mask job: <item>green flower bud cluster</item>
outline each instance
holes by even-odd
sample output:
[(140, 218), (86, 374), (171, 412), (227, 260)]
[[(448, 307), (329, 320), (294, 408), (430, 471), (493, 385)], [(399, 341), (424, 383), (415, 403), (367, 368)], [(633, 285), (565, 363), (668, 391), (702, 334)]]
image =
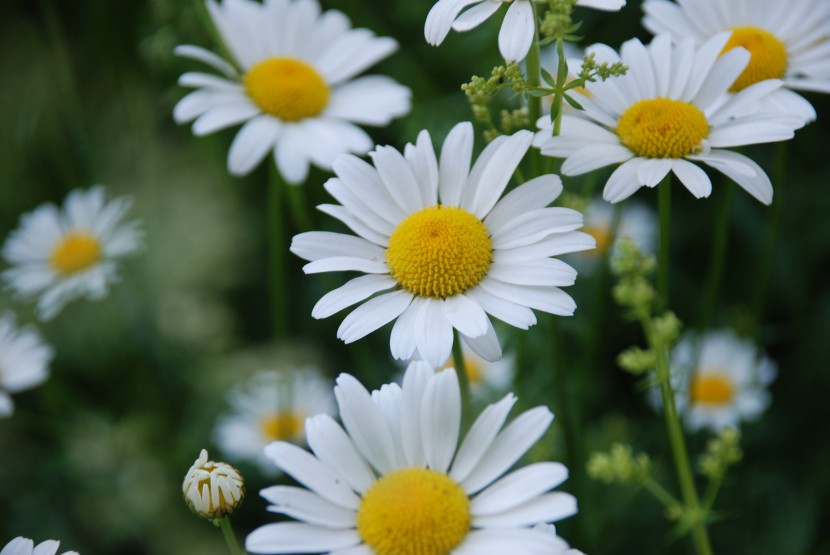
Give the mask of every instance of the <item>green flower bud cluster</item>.
[(718, 481), (722, 480), (729, 466), (736, 464), (740, 461), (743, 455), (740, 445), (740, 433), (737, 429), (729, 427), (722, 430), (719, 435), (708, 440), (706, 451), (698, 458), (698, 465), (700, 472), (712, 481)]
[(576, 0), (548, 0), (548, 9), (542, 18), (539, 28), (540, 34), (543, 38), (542, 43), (545, 44), (561, 39), (568, 40), (575, 40), (577, 37), (570, 36), (578, 29), (579, 25), (574, 25), (571, 15), (576, 5)]
[(587, 473), (593, 478), (607, 483), (632, 484), (641, 484), (650, 478), (651, 462), (647, 454), (643, 453), (634, 454), (631, 446), (626, 444), (614, 443), (608, 453), (593, 452), (587, 464)]
[(581, 71), (578, 76), (578, 81), (582, 84), (589, 82), (594, 82), (598, 79), (604, 81), (611, 77), (622, 76), (627, 72), (628, 66), (619, 61), (612, 64), (605, 63), (597, 63), (594, 53), (587, 53), (584, 58)]

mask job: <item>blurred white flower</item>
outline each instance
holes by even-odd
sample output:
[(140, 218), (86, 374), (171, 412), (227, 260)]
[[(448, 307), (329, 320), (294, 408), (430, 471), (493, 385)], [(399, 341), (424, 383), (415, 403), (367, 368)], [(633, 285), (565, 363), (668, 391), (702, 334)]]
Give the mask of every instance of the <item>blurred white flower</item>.
[(9, 394), (32, 388), (42, 383), (47, 379), (49, 372), (49, 364), (53, 357), (53, 351), (51, 347), (45, 344), (36, 329), (30, 326), (17, 328), (15, 316), (9, 312), (0, 314), (0, 417), (9, 416), (13, 411), (13, 402)]
[(259, 463), (265, 473), (273, 474), (276, 468), (264, 454), (264, 447), (274, 441), (281, 440), (299, 444), (305, 444), (305, 419), (320, 413), (333, 413), (335, 405), (330, 382), (322, 376), (316, 368), (308, 366), (276, 371), (262, 371), (255, 374), (243, 384), (233, 389), (228, 396), (232, 411), (220, 419), (214, 433), (215, 442), (225, 455), (234, 460), (247, 460)]
[[(503, 394), (511, 387), (515, 374), (515, 359), (513, 355), (507, 354), (497, 361), (488, 361), (478, 355), (466, 345), (462, 343), (462, 350), (465, 368), (472, 395), (477, 398), (485, 398), (495, 394)], [(452, 357), (442, 366), (441, 371), (456, 367)]]
[(85, 190), (74, 190), (68, 195), (62, 209), (49, 202), (22, 216), (20, 226), (10, 234), (3, 247), (3, 256), (13, 266), (3, 273), (3, 278), (15, 293), (23, 297), (40, 296), (37, 305), (39, 319), (48, 320), (56, 316), (69, 301), (78, 297), (100, 300), (107, 294), (109, 284), (117, 279), (117, 259), (136, 252), (142, 246), (142, 235), (137, 221), (123, 222), (131, 203), (129, 198), (123, 196), (106, 203), (104, 186), (98, 186)]
[[(21, 537), (17, 537), (10, 542), (0, 551), (0, 555), (55, 555), (61, 542), (54, 540), (47, 540), (34, 547), (34, 542), (30, 539)], [(61, 555), (79, 555), (74, 551), (65, 552)]]
[(614, 223), (614, 211), (618, 207), (600, 199), (594, 199), (584, 213), (585, 221), (583, 231), (593, 236), (597, 244), (596, 249), (585, 251), (579, 254), (579, 259), (590, 258), (595, 259), (601, 256), (616, 256), (620, 239), (628, 239), (634, 242), (644, 254), (654, 253), (657, 235), (657, 223), (655, 214), (652, 210), (643, 204), (635, 201), (630, 201), (620, 206), (619, 223), (615, 234), (613, 227)]
[(207, 450), (202, 449), (200, 455), (186, 474), (182, 487), (184, 499), (193, 512), (199, 516), (208, 519), (220, 518), (231, 513), (242, 503), (245, 493), (244, 481), (240, 473), (233, 467), (223, 462), (209, 461)]

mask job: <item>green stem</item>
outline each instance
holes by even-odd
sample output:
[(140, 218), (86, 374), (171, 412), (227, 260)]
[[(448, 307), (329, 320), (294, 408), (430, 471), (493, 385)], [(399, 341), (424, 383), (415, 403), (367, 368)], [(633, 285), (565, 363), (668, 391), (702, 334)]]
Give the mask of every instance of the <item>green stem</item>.
[(668, 508), (670, 507), (681, 506), (681, 503), (673, 496), (661, 485), (652, 478), (648, 477), (644, 481), (642, 485), (648, 491), (659, 501)]
[(726, 181), (725, 186), (725, 195), (721, 203), (715, 226), (707, 276), (704, 288), (702, 310), (699, 323), (702, 330), (707, 328), (713, 315), (722, 277), (729, 232), (729, 218), (735, 191), (733, 184)]
[(278, 338), (285, 338), (288, 332), (288, 294), (289, 288), (287, 282), (287, 249), (283, 218), (284, 213), (283, 198), (283, 190), (286, 186), (279, 172), (272, 164), (268, 164), (269, 169), (268, 198), (267, 219), (268, 217), (269, 280), (268, 284), (273, 333)]
[(308, 207), (307, 192), (305, 185), (287, 185), (286, 188), (287, 197), (289, 202), (291, 218), (295, 228), (299, 232), (307, 232), (314, 229), (310, 211)]
[(452, 351), (454, 364), (458, 378), (461, 393), (462, 409), (462, 422), (465, 422), (472, 417), (471, 408), (471, 395), (469, 379), (464, 359), (463, 350), (458, 332), (453, 329), (453, 346)]
[(219, 519), (219, 524), (225, 540), (232, 555), (243, 555), (244, 553), (239, 545), (230, 523), (228, 516)]
[[(534, 38), (529, 52), (526, 58), (527, 72), (527, 86), (532, 89), (538, 88), (541, 82), (541, 60), (537, 13), (535, 4), (531, 2), (533, 12), (534, 28)], [(536, 130), (536, 123), (541, 116), (542, 112), (542, 100), (540, 96), (528, 95), (528, 111), (531, 130)], [(540, 163), (540, 153), (538, 149), (531, 149), (529, 158), (531, 170), (534, 176), (539, 175)]]
[(564, 46), (564, 39), (557, 39), (557, 47), (558, 63), (556, 83), (554, 98), (552, 105), (552, 113), (554, 116), (552, 131), (552, 136), (558, 136), (561, 131), (561, 125), (563, 113), (563, 104), (568, 73), (567, 61), (565, 57)]
[(658, 266), (658, 290), (657, 313), (663, 313), (668, 306), (669, 294), (670, 225), (671, 213), (671, 171), (658, 185), (659, 227)]

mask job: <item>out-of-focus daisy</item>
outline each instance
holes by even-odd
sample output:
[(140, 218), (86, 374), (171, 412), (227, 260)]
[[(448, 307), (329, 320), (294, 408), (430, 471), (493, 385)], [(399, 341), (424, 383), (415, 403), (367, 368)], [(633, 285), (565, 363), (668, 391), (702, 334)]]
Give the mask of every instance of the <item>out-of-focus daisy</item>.
[(233, 467), (225, 463), (208, 460), (208, 454), (206, 450), (202, 449), (199, 456), (188, 471), (183, 481), (182, 490), (185, 501), (194, 513), (201, 517), (208, 519), (214, 519), (223, 517), (233, 512), (244, 500), (245, 490), (244, 481), (240, 473)]
[[(0, 551), (0, 555), (56, 555), (60, 542), (55, 540), (47, 540), (35, 546), (31, 539), (21, 537), (17, 537), (10, 542)], [(65, 552), (61, 555), (79, 555), (74, 551)]]
[[(500, 52), (507, 61), (521, 61), (526, 57), (534, 38), (536, 25), (533, 8), (530, 0), (439, 0), (430, 11), (425, 22), (425, 37), (428, 43), (436, 46), (441, 44), (451, 29), (458, 31), (468, 31), (478, 26), (490, 17), (505, 3), (510, 4), (503, 21), (498, 38)], [(577, 0), (576, 5), (606, 11), (617, 11), (625, 5), (625, 0)]]
[(13, 266), (3, 273), (4, 280), (19, 296), (30, 297), (39, 296), (37, 311), (39, 318), (47, 320), (57, 315), (70, 300), (80, 297), (97, 300), (107, 295), (109, 284), (117, 279), (117, 259), (136, 252), (142, 245), (142, 235), (137, 221), (123, 222), (132, 201), (125, 196), (106, 202), (104, 186), (97, 186), (86, 190), (72, 190), (61, 209), (49, 202), (22, 216), (20, 226), (10, 234), (3, 247), (3, 256)]
[(37, 331), (32, 327), (17, 328), (14, 314), (6, 312), (0, 315), (0, 417), (9, 416), (13, 411), (13, 403), (9, 393), (15, 393), (38, 386), (47, 379), (49, 372), (49, 364), (53, 357), (53, 349), (45, 344)]
[(266, 472), (273, 473), (274, 467), (264, 455), (263, 448), (273, 441), (281, 440), (301, 444), (305, 444), (304, 422), (307, 417), (321, 413), (332, 413), (334, 409), (334, 400), (329, 382), (314, 367), (302, 367), (278, 371), (264, 371), (254, 374), (247, 382), (231, 391), (228, 399), (232, 410), (218, 422), (215, 432), (215, 442), (224, 453), (233, 460), (249, 460), (258, 463)]
[(183, 98), (174, 109), (174, 119), (180, 123), (194, 121), (192, 130), (199, 137), (243, 122), (228, 152), (228, 170), (235, 175), (246, 175), (272, 151), (279, 171), (289, 183), (297, 184), (305, 181), (311, 163), (328, 171), (338, 154), (350, 153), (364, 154), (374, 146), (371, 138), (355, 124), (383, 126), (410, 110), (410, 90), (387, 77), (376, 75), (355, 77), (396, 50), (398, 45), (392, 38), (377, 37), (367, 29), (351, 29), (349, 19), (342, 13), (333, 9), (322, 13), (316, 0), (267, 0), (262, 4), (252, 0), (227, 0), (223, 3), (207, 0), (207, 6), (214, 24), (233, 58), (235, 66), (201, 47), (188, 45), (176, 47), (176, 53), (205, 63), (220, 72), (221, 76), (196, 72), (184, 73), (179, 80), (180, 85), (198, 89)]
[(675, 385), (677, 406), (688, 428), (692, 430), (708, 428), (716, 432), (727, 427), (739, 427), (741, 421), (755, 420), (765, 411), (771, 400), (766, 387), (773, 381), (777, 373), (777, 368), (773, 361), (758, 352), (758, 348), (751, 341), (742, 339), (729, 330), (709, 332), (702, 336), (687, 335), (672, 352), (671, 361), (672, 380)]
[(677, 3), (666, 0), (647, 0), (643, 5), (645, 13), (643, 25), (654, 33), (670, 33), (674, 40), (691, 39), (700, 44), (722, 31), (732, 31), (731, 37), (722, 50), (727, 51), (739, 46), (751, 51), (750, 63), (730, 88), (731, 92), (738, 92), (753, 84), (769, 79), (782, 79), (785, 86), (766, 97), (760, 105), (762, 111), (795, 114), (807, 121), (816, 119), (815, 111), (808, 101), (790, 89), (830, 93), (830, 3), (825, 0), (794, 0), (786, 2), (775, 0), (682, 0)]
[(333, 166), (337, 177), (329, 180), (324, 188), (343, 205), (322, 205), (318, 208), (346, 224), (358, 236), (327, 232), (307, 232), (294, 237), (290, 251), (311, 262), (304, 267), (304, 272), (355, 271), (366, 273), (324, 296), (311, 311), (314, 318), (324, 318), (380, 292), (346, 317), (336, 335), (349, 344), (397, 318), (390, 339), (392, 356), (402, 360), (426, 360), (437, 368), (450, 357), (455, 328), (466, 343), (485, 360), (501, 358), (501, 347), (487, 313), (522, 330), (536, 323), (532, 308), (559, 315), (572, 315), (577, 305), (560, 287), (574, 284), (577, 272), (552, 256), (594, 247), (593, 238), (575, 230), (582, 226), (582, 214), (565, 208), (547, 207), (562, 191), (561, 180), (553, 174), (537, 177), (500, 198), (509, 180), (530, 145), (533, 134), (527, 131), (497, 138), (487, 146), (471, 169), (473, 130), (469, 122), (454, 126), (444, 143), (438, 163), (428, 131), (421, 131), (416, 145), (408, 144), (403, 155), (391, 147), (380, 147), (370, 154), (374, 167), (354, 156), (340, 157)]
[(568, 546), (556, 536), (532, 526), (561, 519), (576, 513), (576, 500), (567, 493), (549, 491), (567, 479), (567, 469), (559, 463), (541, 461), (503, 475), (544, 433), (554, 417), (545, 406), (525, 411), (505, 427), (505, 420), (516, 399), (510, 395), (483, 410), (459, 447), (461, 398), (455, 370), (435, 372), (426, 363), (412, 363), (400, 387), (392, 383), (370, 394), (354, 377), (344, 374), (338, 378), (335, 393), (345, 431), (330, 415), (315, 416), (307, 421), (306, 430), (312, 454), (290, 443), (276, 442), (265, 449), (274, 463), (305, 487), (273, 486), (260, 493), (270, 503), (269, 510), (301, 521), (270, 523), (249, 534), (245, 548), (252, 553), (350, 553), (364, 555), (472, 554), (483, 552), (537, 555), (558, 554)]
[(669, 35), (659, 35), (647, 48), (637, 38), (623, 43), (621, 61), (629, 67), (626, 75), (586, 85), (589, 96), (580, 95), (579, 101), (586, 110), (582, 117), (563, 115), (561, 135), (551, 138), (549, 118), (540, 120), (541, 131), (537, 134), (536, 143), (546, 155), (566, 158), (561, 170), (567, 175), (578, 175), (612, 164), (622, 164), (611, 174), (602, 194), (608, 202), (620, 202), (643, 186), (654, 187), (671, 171), (696, 198), (708, 197), (712, 188), (710, 178), (695, 162), (701, 162), (722, 172), (761, 202), (769, 204), (774, 194), (770, 180), (758, 164), (745, 156), (726, 149), (743, 145), (788, 140), (804, 122), (796, 116), (777, 114), (746, 114), (747, 107), (781, 87), (781, 80), (770, 80), (752, 85), (725, 100), (727, 91), (749, 62), (749, 51), (738, 47), (720, 56), (729, 38), (729, 33), (720, 33), (697, 48), (690, 39), (672, 46)]
[(632, 202), (627, 203), (621, 207), (616, 233), (613, 228), (615, 207), (602, 200), (593, 200), (584, 213), (585, 221), (584, 231), (593, 236), (596, 241), (596, 248), (582, 253), (580, 257), (595, 257), (613, 255), (619, 240), (624, 238), (633, 241), (643, 253), (652, 253), (655, 249), (657, 226), (655, 213), (647, 207), (640, 203)]
[[(477, 398), (484, 398), (495, 393), (502, 394), (511, 387), (515, 374), (515, 361), (513, 356), (509, 354), (496, 361), (488, 361), (478, 355), (466, 345), (462, 345), (465, 370), (472, 395)], [(440, 369), (444, 370), (455, 367), (452, 356)]]

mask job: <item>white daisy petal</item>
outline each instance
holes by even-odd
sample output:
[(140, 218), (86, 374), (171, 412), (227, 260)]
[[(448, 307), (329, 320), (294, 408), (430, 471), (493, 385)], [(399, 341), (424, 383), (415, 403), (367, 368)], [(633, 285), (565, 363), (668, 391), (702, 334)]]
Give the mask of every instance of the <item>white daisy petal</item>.
[(416, 317), (415, 327), (416, 337), (416, 346), (421, 356), (436, 368), (441, 366), (450, 356), (453, 340), (452, 327), (445, 314), (442, 300), (427, 298), (422, 301), (420, 309)]
[(269, 152), (277, 139), (281, 127), (279, 121), (267, 115), (261, 115), (247, 121), (237, 134), (232, 143), (228, 153), (228, 169), (231, 174), (237, 176), (246, 175), (256, 167)]
[(179, 45), (173, 49), (175, 55), (200, 61), (211, 66), (221, 72), (230, 79), (236, 78), (238, 74), (235, 68), (230, 64), (217, 55), (201, 47), (192, 45)]
[(513, 508), (546, 492), (564, 482), (568, 476), (567, 468), (560, 463), (548, 462), (543, 462), (526, 466), (503, 477), (481, 492), (474, 498), (471, 504), (471, 514), (476, 517), (496, 514)]
[(386, 275), (373, 275), (369, 274), (352, 279), (344, 285), (324, 295), (316, 304), (312, 310), (312, 317), (317, 319), (326, 318), (352, 305), (365, 299), (374, 294), (394, 287), (396, 283), (392, 278)]
[(248, 535), (245, 542), (245, 551), (257, 554), (278, 554), (326, 552), (333, 550), (347, 548), (357, 544), (361, 541), (356, 530), (341, 530), (307, 524), (288, 522), (267, 524), (255, 530)]
[(711, 194), (712, 186), (711, 182), (705, 171), (696, 165), (681, 159), (673, 160), (672, 170), (677, 176), (686, 188), (697, 198), (707, 197)]
[(473, 145), (473, 128), (469, 122), (462, 122), (454, 126), (447, 136), (442, 148), (439, 165), (439, 193), (442, 203), (453, 206), (459, 206), (463, 188), (469, 174)]
[(288, 486), (273, 486), (260, 491), (260, 495), (269, 502), (268, 511), (285, 515), (313, 525), (318, 525), (330, 528), (353, 528), (356, 523), (356, 516), (354, 512), (330, 503), (317, 495), (305, 489)]
[(511, 3), (506, 14), (498, 37), (499, 49), (503, 57), (508, 61), (520, 61), (526, 57), (535, 36), (535, 22), (534, 13), (531, 3), (526, 0), (518, 0)]
[(554, 492), (538, 496), (518, 506), (495, 515), (473, 517), (473, 526), (483, 528), (507, 528), (537, 524), (541, 522), (554, 522), (573, 515), (577, 512), (576, 500), (572, 495), (561, 492)]
[(502, 4), (502, 0), (485, 0), (466, 10), (453, 21), (452, 26), (453, 30), (461, 32), (470, 30), (480, 25), (500, 8)]
[(488, 318), (487, 321), (487, 332), (477, 337), (471, 337), (460, 333), (461, 340), (476, 354), (487, 362), (495, 362), (502, 358), (502, 352), (500, 344), (494, 328)]
[(430, 378), (423, 393), (423, 398), (421, 412), (421, 424), (423, 439), (424, 454), (427, 466), (439, 472), (445, 473), (449, 467), (456, 450), (461, 420), (461, 399), (457, 376), (451, 368), (450, 370), (439, 372)]
[(347, 343), (354, 342), (396, 318), (408, 307), (412, 300), (412, 294), (405, 291), (395, 291), (390, 293), (386, 293), (371, 299), (350, 313), (341, 324), (337, 333), (337, 337)]
[(567, 545), (557, 536), (528, 528), (517, 528), (513, 529), (491, 529), (473, 530), (462, 544), (453, 551), (453, 555), (500, 555), (506, 553), (520, 553), (530, 555), (543, 555), (562, 552), (567, 549)]
[(445, 317), (450, 324), (461, 333), (467, 336), (474, 337), (478, 337), (487, 333), (487, 317), (484, 310), (481, 305), (471, 298), (462, 294), (449, 297), (442, 303)]
[(532, 310), (526, 307), (501, 298), (492, 294), (480, 287), (476, 287), (467, 292), (468, 295), (481, 305), (486, 312), (496, 318), (508, 324), (521, 329), (527, 329), (536, 324), (537, 320)]
[(555, 200), (563, 189), (561, 179), (555, 175), (543, 175), (532, 179), (518, 187), (503, 197), (490, 212), (484, 220), (485, 224), (492, 233), (496, 233), (503, 226), (513, 220), (516, 215), (525, 213), (531, 210), (543, 208)]
[(372, 484), (374, 480), (374, 475), (368, 465), (360, 456), (350, 438), (340, 426), (329, 415), (321, 414), (308, 419), (306, 423), (306, 434), (309, 446), (320, 461), (345, 479), (350, 487), (359, 493), (364, 493)]
[(503, 425), (510, 411), (517, 400), (512, 394), (508, 394), (499, 402), (488, 406), (476, 420), (468, 432), (459, 449), (449, 473), (452, 478), (461, 483), (476, 469), (485, 453), (490, 448)]

